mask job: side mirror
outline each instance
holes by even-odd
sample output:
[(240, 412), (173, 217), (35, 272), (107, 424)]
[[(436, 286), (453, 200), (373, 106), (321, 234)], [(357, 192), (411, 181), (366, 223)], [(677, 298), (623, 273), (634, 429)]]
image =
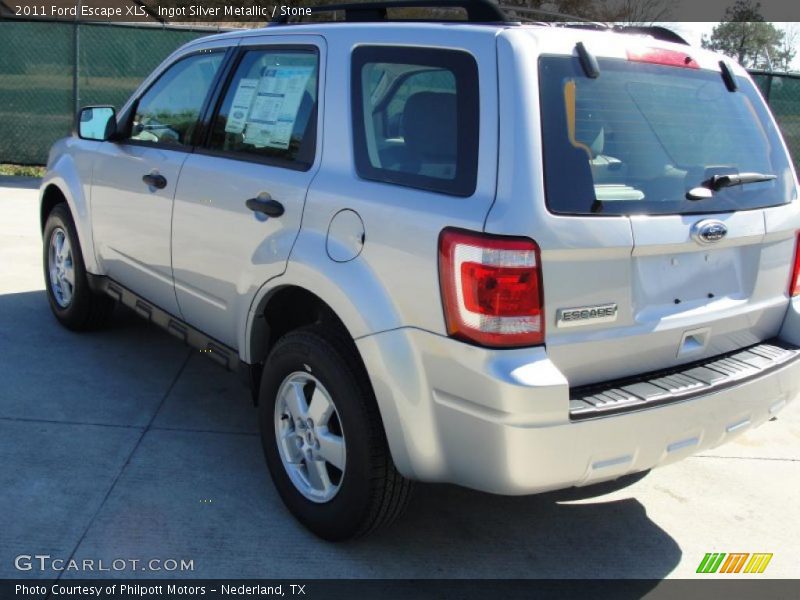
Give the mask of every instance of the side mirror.
[(77, 134), (82, 139), (100, 141), (105, 141), (110, 139), (116, 134), (116, 113), (114, 108), (110, 106), (93, 106), (82, 108), (78, 115)]

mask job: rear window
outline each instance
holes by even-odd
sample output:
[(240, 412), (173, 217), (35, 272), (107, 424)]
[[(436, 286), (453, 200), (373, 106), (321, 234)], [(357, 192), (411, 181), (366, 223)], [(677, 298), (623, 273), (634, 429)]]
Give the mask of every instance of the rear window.
[[(680, 68), (609, 59), (599, 59), (600, 75), (595, 80), (585, 76), (576, 57), (542, 57), (539, 61), (546, 197), (549, 210), (555, 213), (613, 215), (723, 212), (772, 206), (788, 202), (795, 197), (791, 167), (778, 135), (753, 85), (746, 78), (737, 78), (739, 90), (729, 93), (719, 73), (700, 69)], [(758, 173), (777, 176), (773, 180), (728, 187), (714, 191), (710, 198), (693, 201), (686, 198), (687, 192), (716, 176), (743, 173)]]
[(479, 108), (477, 65), (473, 57), (465, 52), (453, 50), (386, 46), (364, 46), (354, 49), (352, 73), (353, 119), (355, 162), (358, 175), (366, 179), (459, 196), (469, 196), (475, 191), (477, 172)]

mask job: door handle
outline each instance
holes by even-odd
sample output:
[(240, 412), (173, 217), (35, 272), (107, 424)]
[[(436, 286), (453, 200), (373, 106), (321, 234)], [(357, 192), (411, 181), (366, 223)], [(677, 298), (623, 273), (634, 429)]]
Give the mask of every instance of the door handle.
[(274, 218), (279, 217), (284, 214), (284, 206), (279, 202), (268, 197), (257, 197), (246, 200), (246, 207), (255, 212), (260, 212)]
[(161, 189), (165, 188), (167, 184), (167, 180), (163, 175), (157, 174), (147, 174), (142, 177), (142, 181), (149, 186)]

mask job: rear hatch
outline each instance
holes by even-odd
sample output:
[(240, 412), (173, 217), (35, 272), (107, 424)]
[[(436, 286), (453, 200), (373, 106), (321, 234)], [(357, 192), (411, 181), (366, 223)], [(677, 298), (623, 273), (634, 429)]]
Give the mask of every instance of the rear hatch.
[(778, 335), (789, 300), (788, 288), (796, 240), (795, 177), (782, 140), (756, 88), (738, 67), (726, 84), (717, 61), (700, 67), (687, 48), (651, 48), (634, 38), (620, 57), (595, 56), (600, 76), (583, 67), (578, 55), (541, 54), (538, 60), (542, 174), (541, 183), (546, 205), (527, 232), (541, 246), (547, 353), (574, 387), (674, 367), (749, 346)]

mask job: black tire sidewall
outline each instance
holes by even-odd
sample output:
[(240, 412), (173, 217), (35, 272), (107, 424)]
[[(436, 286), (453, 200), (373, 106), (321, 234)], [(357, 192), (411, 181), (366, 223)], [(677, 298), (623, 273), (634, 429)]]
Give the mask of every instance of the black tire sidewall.
[[(320, 537), (334, 541), (349, 538), (357, 533), (368, 516), (372, 497), (371, 480), (374, 445), (378, 442), (366, 403), (371, 401), (370, 392), (354, 373), (353, 368), (332, 343), (320, 335), (308, 330), (298, 330), (279, 340), (265, 365), (259, 397), (259, 423), (263, 448), (268, 466), (279, 494), (294, 516)], [(328, 391), (336, 407), (346, 442), (346, 466), (340, 488), (335, 497), (326, 503), (316, 503), (305, 498), (295, 487), (285, 470), (279, 454), (275, 437), (274, 415), (278, 389), (287, 376), (296, 371), (310, 371)]]
[[(89, 288), (81, 248), (73, 220), (66, 205), (58, 204), (48, 215), (43, 234), (43, 257), (44, 275), (48, 300), (53, 313), (60, 322), (70, 328), (79, 327), (85, 319), (89, 306), (91, 292)], [(64, 230), (68, 238), (72, 252), (73, 267), (75, 280), (72, 299), (68, 307), (61, 307), (55, 299), (50, 279), (49, 268), (49, 250), (51, 238), (54, 230), (59, 227)]]

